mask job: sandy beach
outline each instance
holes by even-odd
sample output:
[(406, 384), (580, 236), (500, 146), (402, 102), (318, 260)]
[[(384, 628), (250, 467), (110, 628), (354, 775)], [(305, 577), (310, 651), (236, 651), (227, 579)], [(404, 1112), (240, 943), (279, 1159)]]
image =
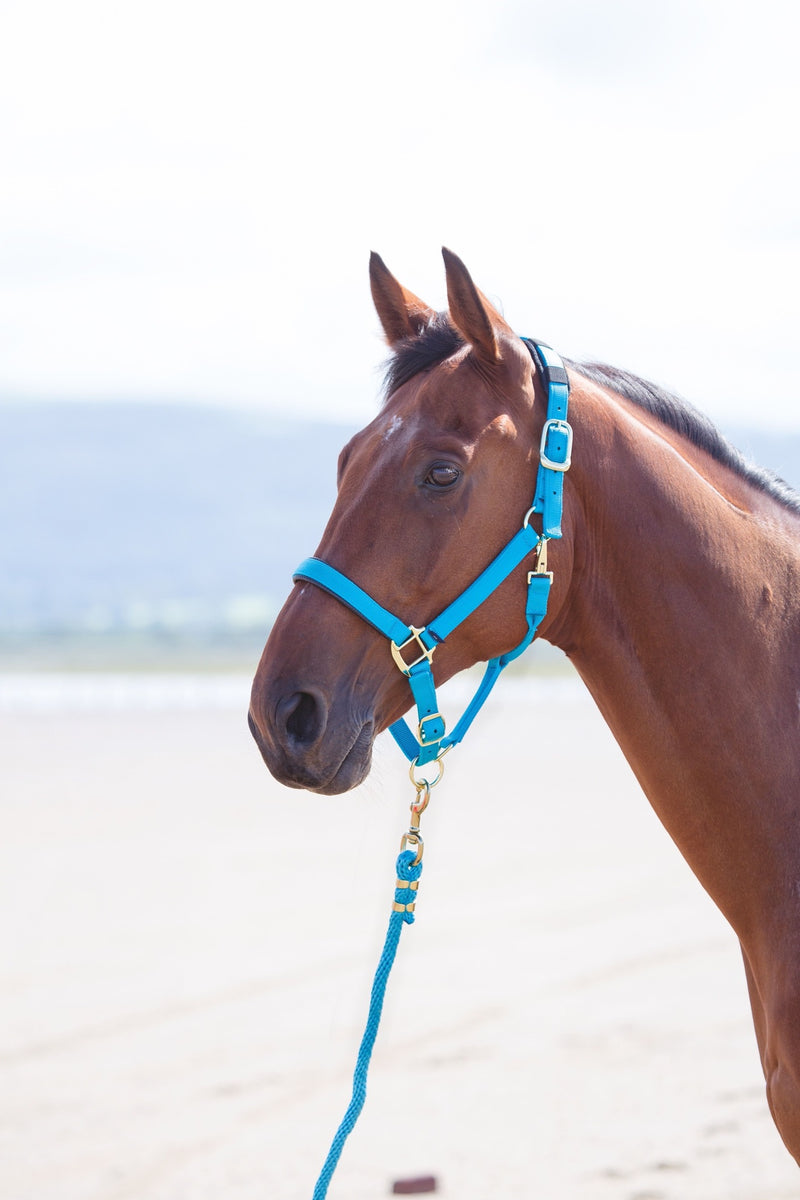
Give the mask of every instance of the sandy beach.
[[(0, 687), (0, 861), (2, 974), (0, 1168), (6, 1200), (307, 1200), (347, 1102), (354, 1061), (393, 894), (394, 863), (412, 794), (403, 760), (388, 739), (380, 742), (369, 782), (348, 797), (320, 798), (282, 789), (267, 774), (246, 729), (247, 679), (6, 679)], [(800, 1178), (769, 1118), (736, 940), (659, 825), (586, 693), (575, 678), (518, 678), (503, 683), (464, 746), (452, 755), (424, 819), (426, 850), (415, 925), (404, 930), (373, 1065), (366, 1111), (344, 1154), (330, 1200), (380, 1200), (398, 1178), (434, 1173), (444, 1200), (786, 1200), (800, 1196)], [(447, 703), (462, 702), (458, 684)]]

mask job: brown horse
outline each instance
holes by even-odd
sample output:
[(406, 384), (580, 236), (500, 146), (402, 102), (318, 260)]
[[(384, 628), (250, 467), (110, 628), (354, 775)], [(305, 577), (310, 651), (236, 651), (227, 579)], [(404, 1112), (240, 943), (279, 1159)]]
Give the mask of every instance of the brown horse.
[[(703, 417), (677, 398), (614, 368), (569, 364), (575, 452), (564, 490), (563, 539), (549, 544), (553, 584), (540, 635), (565, 651), (581, 675), (663, 824), (740, 939), (770, 1108), (788, 1150), (800, 1158), (800, 498), (772, 475), (747, 465)], [(352, 439), (340, 457), (338, 498), (316, 555), (353, 580), (385, 607), (422, 627), (479, 574), (519, 527), (530, 502), (545, 414), (543, 383), (524, 344), (480, 293), (460, 260), (445, 250), (449, 314), (437, 314), (399, 284), (375, 254), (370, 265), (373, 299), (393, 354), (385, 403), (376, 419)], [(287, 785), (335, 795), (357, 785), (369, 772), (373, 738), (410, 707), (409, 687), (376, 629), (312, 582), (296, 585), (272, 630), (253, 684), (249, 725), (272, 773)], [(434, 666), (437, 684), (476, 662), (507, 652), (522, 639), (527, 561), (437, 649)]]

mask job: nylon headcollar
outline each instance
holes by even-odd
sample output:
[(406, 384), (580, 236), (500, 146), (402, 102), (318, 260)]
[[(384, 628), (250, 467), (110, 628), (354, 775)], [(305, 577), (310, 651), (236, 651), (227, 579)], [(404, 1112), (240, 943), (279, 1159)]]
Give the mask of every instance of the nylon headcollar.
[[(571, 462), (572, 430), (567, 420), (569, 380), (561, 358), (546, 344), (522, 337), (547, 388), (547, 411), (540, 444), (540, 458), (533, 501), (519, 530), (482, 573), (461, 594), (424, 628), (407, 624), (380, 605), (348, 577), (318, 558), (304, 559), (293, 575), (294, 580), (308, 580), (332, 594), (389, 639), (394, 662), (407, 677), (417, 709), (418, 724), (416, 736), (402, 718), (389, 729), (413, 767), (439, 761), (448, 750), (462, 740), (503, 669), (530, 645), (546, 612), (552, 576), (546, 569), (546, 541), (562, 537), (563, 481)], [(537, 552), (536, 567), (528, 576), (525, 637), (512, 651), (490, 660), (475, 695), (449, 735), (438, 707), (432, 668), (433, 651), (470, 615), (474, 612), (530, 553)], [(529, 522), (532, 514), (542, 514), (542, 532), (539, 536)]]

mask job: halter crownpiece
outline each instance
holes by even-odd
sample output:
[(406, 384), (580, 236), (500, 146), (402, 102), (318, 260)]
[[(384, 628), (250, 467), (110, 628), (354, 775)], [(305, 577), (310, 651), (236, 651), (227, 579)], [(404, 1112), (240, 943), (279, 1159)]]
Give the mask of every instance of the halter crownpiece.
[[(378, 603), (348, 577), (318, 558), (305, 559), (293, 574), (294, 581), (305, 579), (328, 591), (389, 639), (394, 663), (407, 676), (417, 710), (417, 735), (402, 718), (390, 726), (391, 733), (413, 768), (437, 761), (453, 746), (460, 742), (488, 697), (502, 670), (531, 644), (546, 613), (552, 577), (547, 570), (547, 541), (562, 537), (563, 478), (571, 463), (572, 429), (567, 420), (569, 385), (567, 373), (559, 355), (545, 344), (522, 337), (547, 387), (547, 411), (540, 444), (540, 456), (533, 502), (523, 519), (522, 526), (484, 571), (457, 598), (425, 627), (409, 626)], [(529, 553), (537, 552), (536, 570), (529, 572), (525, 613), (528, 631), (514, 650), (490, 660), (475, 694), (450, 735), (438, 707), (432, 668), (433, 653), (439, 645), (497, 589)], [(532, 514), (542, 514), (542, 532), (539, 536), (529, 523)]]

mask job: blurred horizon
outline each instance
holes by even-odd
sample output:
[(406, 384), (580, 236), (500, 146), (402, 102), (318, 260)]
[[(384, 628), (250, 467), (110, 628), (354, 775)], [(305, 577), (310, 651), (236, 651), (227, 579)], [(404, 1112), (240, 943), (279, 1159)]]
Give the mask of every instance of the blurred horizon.
[[(211, 405), (42, 403), (0, 406), (0, 668), (105, 667), (115, 664), (141, 669), (182, 666), (218, 669), (254, 660), (291, 585), (291, 572), (301, 558), (312, 552), (334, 499), (337, 450), (352, 430), (340, 424), (322, 425)], [(306, 472), (314, 487), (298, 484), (297, 471)]]

